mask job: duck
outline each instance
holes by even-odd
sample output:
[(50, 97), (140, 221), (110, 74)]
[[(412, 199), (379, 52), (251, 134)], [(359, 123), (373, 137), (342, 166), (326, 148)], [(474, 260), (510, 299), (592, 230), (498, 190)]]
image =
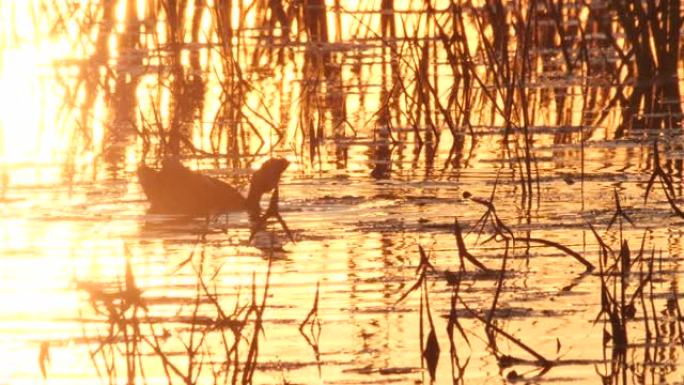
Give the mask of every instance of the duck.
[(277, 189), (282, 174), (290, 164), (288, 160), (280, 158), (272, 158), (263, 163), (259, 169), (252, 175), (247, 195), (243, 196), (236, 188), (218, 179), (187, 168), (177, 158), (168, 158), (163, 160), (161, 169), (157, 170), (144, 164), (139, 167), (137, 171), (139, 182), (146, 197), (150, 204), (149, 212), (157, 214), (170, 214), (200, 216), (217, 215), (231, 212), (246, 211), (250, 219), (257, 221), (261, 218), (261, 209), (260, 202), (263, 195), (271, 191), (276, 190), (274, 194), (277, 200)]

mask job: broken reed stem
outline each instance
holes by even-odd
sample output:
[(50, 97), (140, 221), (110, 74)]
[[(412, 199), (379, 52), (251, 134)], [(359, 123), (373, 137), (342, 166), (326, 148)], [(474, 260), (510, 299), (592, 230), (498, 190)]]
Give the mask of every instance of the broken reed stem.
[(484, 324), (489, 328), (501, 335), (534, 357), (539, 365), (545, 367), (553, 366), (553, 362), (548, 360), (543, 356), (517, 338), (490, 322), (468, 306), (466, 302), (458, 295), (458, 299), (461, 303), (466, 311), (473, 317)]
[(494, 294), (494, 296), (490, 310), (487, 314), (486, 319), (486, 332), (488, 339), (489, 345), (496, 357), (500, 359), (498, 352), (498, 347), (496, 341), (496, 336), (490, 326), (494, 317), (499, 298), (502, 290), (506, 269), (506, 264), (508, 259), (509, 247), (509, 240), (505, 240), (505, 245), (504, 254), (502, 258), (502, 264), (497, 281), (497, 285)]
[[(203, 277), (204, 253), (202, 253), (198, 268), (193, 267), (197, 278), (191, 312), (188, 317), (181, 316), (181, 323), (189, 323), (189, 329), (172, 333), (166, 328), (160, 333), (157, 326), (161, 322), (148, 314), (148, 306), (143, 299), (141, 290), (137, 287), (131, 266), (127, 261), (124, 287), (120, 283), (117, 291), (111, 293), (97, 285), (80, 285), (80, 288), (88, 291), (94, 311), (107, 319), (109, 336), (99, 338), (99, 347), (90, 353), (97, 372), (102, 373), (99, 362), (102, 362), (110, 382), (117, 382), (119, 377), (114, 364), (119, 358), (125, 361), (125, 377), (128, 384), (145, 380), (145, 367), (150, 364), (151, 360), (142, 361), (147, 349), (158, 359), (168, 381), (173, 382), (177, 379), (186, 384), (195, 384), (210, 370), (216, 381), (234, 384), (251, 384), (256, 367), (259, 351), (259, 334), (263, 334), (263, 317), (269, 292), (272, 261), (270, 257), (261, 301), (257, 296), (255, 275), (253, 279), (251, 305), (241, 306), (238, 294), (233, 313), (229, 314), (222, 309), (217, 292), (210, 290)], [(225, 348), (225, 360), (210, 359), (214, 355), (207, 345), (209, 338), (217, 332)], [(175, 337), (179, 339), (183, 348), (180, 355), (186, 359), (185, 364), (177, 358), (178, 352), (169, 350), (166, 341)], [(217, 315), (216, 319), (201, 315), (201, 307), (208, 303), (213, 306)], [(241, 359), (240, 344), (248, 345), (245, 357)], [(226, 329), (233, 333), (232, 341), (228, 341), (225, 334)], [(140, 325), (148, 325), (150, 331), (144, 334)], [(144, 316), (140, 317), (140, 311), (144, 311)], [(218, 271), (211, 278), (216, 278)], [(96, 355), (101, 352), (101, 359)], [(181, 338), (182, 333), (188, 336)]]
[[(467, 193), (467, 198), (474, 202), (485, 206), (487, 210), (480, 220), (483, 227), (488, 217), (494, 229), (495, 235), (499, 235), (505, 240), (509, 240), (516, 241), (511, 229), (503, 223), (496, 213), (495, 207), (493, 203), (493, 196), (489, 201), (474, 197)], [(524, 239), (528, 243), (536, 243), (556, 248), (573, 258), (585, 266), (587, 273), (595, 269), (594, 265), (583, 257), (578, 253), (563, 245), (556, 242), (538, 238), (533, 238), (528, 236)], [(461, 245), (463, 242), (462, 238), (459, 240), (460, 229), (456, 220), (455, 231), (457, 238), (457, 243), (459, 246), (459, 256), (461, 253)], [(463, 255), (467, 259), (467, 254)]]
[(456, 383), (462, 380), (465, 373), (465, 370), (469, 362), (469, 359), (461, 366), (456, 341), (454, 337), (454, 328), (457, 329), (468, 346), (471, 346), (463, 327), (458, 320), (458, 314), (456, 309), (457, 305), (457, 300), (463, 271), (461, 268), (456, 277), (456, 281), (452, 286), (450, 305), (450, 309), (447, 326), (447, 332), (450, 348), (450, 362), (451, 366), (452, 382)]
[(684, 218), (684, 213), (677, 205), (675, 201), (674, 185), (670, 177), (662, 168), (660, 164), (660, 159), (658, 145), (657, 141), (654, 141), (653, 146), (653, 172), (647, 184), (643, 202), (646, 203), (650, 192), (657, 177), (660, 181), (667, 200), (675, 214), (681, 218)]
[(454, 234), (456, 238), (457, 247), (459, 256), (461, 262), (461, 266), (465, 266), (465, 260), (467, 260), (478, 268), (485, 273), (491, 271), (484, 265), (475, 258), (467, 249), (462, 235), (462, 231), (459, 224), (457, 218), (454, 218)]

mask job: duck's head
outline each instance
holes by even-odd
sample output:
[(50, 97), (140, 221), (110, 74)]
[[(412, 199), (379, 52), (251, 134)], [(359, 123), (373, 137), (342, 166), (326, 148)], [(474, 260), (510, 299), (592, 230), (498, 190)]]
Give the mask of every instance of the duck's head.
[(271, 158), (264, 163), (252, 176), (249, 191), (246, 202), (248, 211), (253, 214), (260, 214), (261, 211), (259, 203), (263, 194), (271, 191), (277, 187), (279, 183), (282, 174), (290, 164), (288, 160), (281, 158)]

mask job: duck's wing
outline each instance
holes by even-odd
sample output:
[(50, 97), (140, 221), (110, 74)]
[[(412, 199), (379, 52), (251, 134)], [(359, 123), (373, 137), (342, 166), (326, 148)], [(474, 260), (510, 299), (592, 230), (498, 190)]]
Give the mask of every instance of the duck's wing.
[(203, 176), (205, 179), (206, 186), (204, 198), (208, 206), (208, 210), (213, 213), (220, 213), (245, 210), (246, 208), (245, 199), (236, 188), (218, 179), (206, 176)]
[(201, 215), (206, 214), (205, 204), (205, 198), (207, 186), (204, 176), (196, 172), (189, 169), (176, 160), (165, 160), (159, 174), (158, 181), (160, 190), (158, 204), (152, 203), (157, 212), (171, 214), (178, 214)]
[(179, 213), (194, 215), (216, 214), (231, 211), (245, 210), (245, 199), (235, 188), (220, 180), (189, 169), (178, 163), (171, 164), (165, 164), (163, 169), (164, 179), (168, 179), (166, 186), (168, 191), (167, 195), (170, 201), (167, 210)]
[(202, 215), (243, 210), (245, 209), (245, 199), (235, 188), (220, 180), (189, 169), (177, 161), (164, 161), (162, 170), (157, 171), (144, 165), (138, 168), (138, 177), (144, 192), (151, 204), (151, 211), (156, 213), (175, 214)]

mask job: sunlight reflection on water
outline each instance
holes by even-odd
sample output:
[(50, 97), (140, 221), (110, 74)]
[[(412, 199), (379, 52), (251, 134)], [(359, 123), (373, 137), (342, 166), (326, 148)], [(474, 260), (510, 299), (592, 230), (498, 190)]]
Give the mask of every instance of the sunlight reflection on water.
[[(327, 72), (339, 68), (341, 82), (307, 90), (317, 80), (303, 72), (314, 64), (308, 44), (280, 41), (246, 27), (238, 82), (221, 55), (221, 44), (203, 46), (216, 35), (207, 10), (199, 40), (179, 50), (181, 77), (174, 71), (173, 44), (165, 40), (157, 47), (151, 37), (168, 39), (167, 19), (145, 27), (147, 46), (124, 47), (126, 3), (120, 1), (113, 32), (106, 44), (112, 57), (102, 58), (87, 51), (106, 21), (89, 25), (89, 34), (71, 33), (37, 37), (24, 27), (34, 24), (16, 3), (18, 42), (0, 51), (0, 165), (4, 192), (0, 206), (0, 385), (42, 382), (40, 351), (43, 343), (51, 345), (46, 384), (107, 381), (108, 353), (116, 357), (118, 381), (125, 381), (127, 365), (138, 365), (119, 351), (129, 345), (105, 337), (121, 320), (115, 304), (133, 306), (136, 287), (142, 292), (146, 351), (140, 356), (149, 383), (165, 383), (167, 374), (153, 343), (163, 344), (176, 364), (185, 363), (185, 347), (194, 334), (192, 315), (215, 321), (222, 317), (213, 300), (229, 311), (256, 306), (268, 285), (255, 383), (412, 383), (430, 380), (421, 366), (420, 311), (423, 301), (418, 291), (397, 302), (414, 284), (420, 244), (428, 251), (437, 271), (427, 276), (430, 306), (442, 352), (437, 375), (440, 384), (451, 378), (446, 330), (452, 288), (445, 283), (444, 271), (458, 271), (459, 259), (453, 231), (454, 217), (469, 232), (486, 209), (462, 194), (486, 200), (496, 186), (495, 203), (498, 215), (518, 237), (532, 236), (561, 243), (597, 265), (599, 248), (588, 224), (598, 227), (605, 241), (615, 247), (624, 237), (635, 254), (646, 229), (646, 250), (663, 250), (653, 289), (659, 312), (665, 312), (672, 291), (678, 292), (681, 221), (673, 217), (662, 190), (656, 189), (647, 205), (643, 201), (652, 156), (642, 142), (600, 140), (616, 124), (613, 114), (595, 129), (584, 153), (576, 140), (560, 144), (553, 124), (559, 113), (548, 102), (536, 118), (534, 130), (535, 184), (531, 196), (520, 179), (525, 159), (520, 138), (507, 154), (501, 137), (502, 117), (481, 106), (477, 137), (469, 137), (460, 154), (450, 154), (460, 136), (448, 136), (448, 122), (435, 118), (442, 135), (433, 160), (427, 157), (427, 144), (420, 147), (413, 128), (431, 136), (430, 127), (406, 118), (416, 100), (399, 99), (392, 135), (377, 128), (390, 65), (378, 36), (356, 40), (347, 24), (359, 29), (380, 20), (360, 23), (358, 14), (345, 14), (341, 36), (348, 44), (314, 49), (339, 55), (341, 63), (328, 63)], [(604, 325), (594, 322), (601, 309), (601, 285), (597, 275), (583, 275), (583, 266), (555, 248), (515, 244), (497, 308), (497, 325), (546, 356), (561, 362), (540, 380), (549, 383), (595, 383), (595, 367), (611, 364), (603, 358)], [(298, 242), (290, 243), (278, 225), (271, 225), (258, 244), (249, 242), (250, 224), (244, 212), (207, 220), (151, 214), (134, 171), (143, 159), (155, 167), (158, 140), (143, 135), (174, 128), (191, 132), (187, 140), (201, 150), (185, 159), (186, 165), (245, 188), (245, 177), (269, 156), (283, 156), (292, 162), (280, 186), (281, 211)], [(500, 382), (514, 370), (498, 366), (481, 322), (461, 308), (457, 309), (470, 343), (459, 340), (460, 354), (469, 357), (467, 383)], [(490, 309), (497, 279), (475, 274), (471, 265), (460, 288), (463, 301), (483, 315)], [(492, 234), (490, 228), (480, 237), (472, 233), (465, 238), (470, 251), (488, 268), (499, 269), (504, 251), (500, 236), (482, 244)], [(314, 348), (297, 329), (312, 307), (319, 282), (320, 339)], [(624, 233), (602, 231), (614, 213), (613, 190), (638, 226), (624, 225)], [(251, 59), (257, 49), (282, 44), (295, 59), (283, 66)], [(429, 61), (441, 94), (454, 84), (442, 51)], [(677, 346), (671, 314), (660, 319), (657, 348)], [(220, 332), (207, 327), (207, 358), (216, 363), (223, 359)], [(675, 353), (662, 351), (664, 383), (680, 374), (681, 359)], [(635, 346), (647, 345), (641, 313), (628, 327)], [(406, 10), (406, 30), (425, 28)], [(243, 135), (233, 143), (227, 138), (239, 121)], [(517, 373), (536, 370), (532, 362), (516, 364)], [(502, 339), (500, 349), (520, 354), (514, 344)], [(227, 108), (238, 96), (244, 99), (239, 113)], [(226, 154), (233, 146), (245, 150), (236, 161)], [(577, 115), (576, 101), (568, 101), (571, 124)], [(318, 129), (325, 132), (318, 147), (311, 144)], [(151, 11), (137, 1), (140, 16)], [(243, 20), (248, 27), (257, 22), (251, 16)], [(268, 246), (273, 237), (283, 249)], [(208, 370), (200, 383), (214, 379)], [(77, 6), (74, 15), (86, 17)]]

